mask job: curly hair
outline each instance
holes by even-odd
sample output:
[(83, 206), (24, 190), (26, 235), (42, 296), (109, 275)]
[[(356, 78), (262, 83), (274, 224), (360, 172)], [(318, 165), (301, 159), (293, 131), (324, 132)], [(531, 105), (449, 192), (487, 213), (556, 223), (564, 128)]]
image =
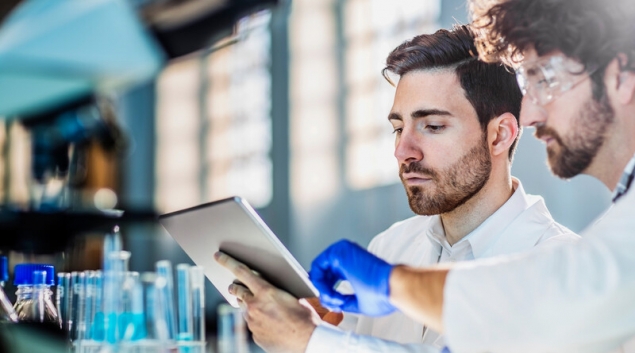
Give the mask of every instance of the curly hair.
[[(386, 66), (381, 72), (389, 83), (394, 84), (389, 75), (390, 73), (402, 76), (410, 72), (435, 69), (450, 70), (455, 72), (468, 100), (475, 109), (482, 130), (485, 131), (489, 122), (496, 117), (508, 112), (514, 115), (518, 121), (520, 111), (522, 96), (512, 69), (500, 63), (488, 63), (478, 60), (474, 38), (474, 34), (468, 26), (457, 26), (451, 31), (442, 29), (432, 34), (419, 35), (401, 44), (390, 53), (386, 60)], [(516, 146), (517, 140), (511, 145), (508, 158), (512, 159)]]
[(624, 54), (626, 60), (620, 60), (621, 70), (635, 71), (635, 2), (631, 0), (612, 0), (608, 1), (592, 0), (469, 0), (473, 21), (472, 26), (477, 35), (476, 42), (480, 58), (487, 62), (500, 61), (512, 65), (520, 61), (524, 52), (533, 48), (539, 56), (558, 51), (582, 63), (587, 71), (596, 70), (592, 77), (594, 84), (594, 98), (599, 99), (603, 94), (603, 79), (606, 66), (620, 54)]

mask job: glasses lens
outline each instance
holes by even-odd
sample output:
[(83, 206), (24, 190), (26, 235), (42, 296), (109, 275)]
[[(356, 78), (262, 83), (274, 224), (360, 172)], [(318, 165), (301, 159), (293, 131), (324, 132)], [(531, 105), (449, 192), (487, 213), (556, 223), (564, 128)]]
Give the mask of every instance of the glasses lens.
[[(571, 89), (580, 82), (589, 77), (588, 75), (582, 75), (585, 71), (584, 67), (579, 63), (561, 56), (553, 56), (540, 59), (526, 66), (519, 68), (517, 72), (517, 79), (523, 93), (530, 98), (533, 103), (540, 105), (545, 105), (559, 97), (563, 93)], [(586, 70), (590, 75), (593, 71)]]
[(516, 76), (517, 82), (521, 91), (523, 95), (527, 95), (527, 81), (523, 74), (524, 70), (520, 67), (516, 72)]
[(536, 95), (537, 91), (535, 87), (531, 83), (527, 75), (527, 71), (522, 68), (518, 68), (516, 72), (516, 77), (521, 93), (533, 103), (535, 104), (539, 104), (539, 97)]
[(558, 84), (553, 74), (553, 70), (550, 65), (545, 66), (545, 63), (538, 63), (526, 68), (520, 68), (517, 72), (517, 80), (522, 91), (534, 104), (542, 105), (546, 104), (553, 99), (552, 89)]

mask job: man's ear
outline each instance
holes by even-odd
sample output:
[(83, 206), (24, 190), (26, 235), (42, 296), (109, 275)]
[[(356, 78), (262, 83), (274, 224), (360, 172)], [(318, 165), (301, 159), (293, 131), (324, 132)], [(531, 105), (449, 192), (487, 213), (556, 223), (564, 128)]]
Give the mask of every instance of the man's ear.
[(627, 61), (627, 57), (623, 54), (619, 54), (607, 67), (606, 72), (606, 79), (614, 81), (613, 87), (615, 87), (617, 100), (620, 104), (625, 105), (632, 103), (635, 98), (635, 72), (621, 69), (621, 67), (625, 65)]
[(514, 115), (508, 112), (507, 112), (491, 120), (488, 125), (488, 144), (492, 155), (495, 156), (502, 154), (508, 155), (509, 149), (516, 140), (519, 134), (520, 129), (518, 125), (518, 121)]

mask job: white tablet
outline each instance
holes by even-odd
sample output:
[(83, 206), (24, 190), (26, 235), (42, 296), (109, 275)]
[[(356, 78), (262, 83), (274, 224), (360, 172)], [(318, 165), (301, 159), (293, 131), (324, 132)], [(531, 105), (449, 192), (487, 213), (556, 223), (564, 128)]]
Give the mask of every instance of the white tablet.
[(298, 298), (315, 297), (319, 294), (310, 281), (307, 273), (246, 201), (238, 196), (159, 216), (159, 221), (168, 232), (196, 264), (203, 267), (206, 276), (231, 305), (238, 307), (237, 299), (228, 292), (229, 285), (236, 280), (234, 275), (215, 261), (212, 254), (220, 250), (242, 262), (257, 272), (265, 279), (275, 286), (288, 292)]

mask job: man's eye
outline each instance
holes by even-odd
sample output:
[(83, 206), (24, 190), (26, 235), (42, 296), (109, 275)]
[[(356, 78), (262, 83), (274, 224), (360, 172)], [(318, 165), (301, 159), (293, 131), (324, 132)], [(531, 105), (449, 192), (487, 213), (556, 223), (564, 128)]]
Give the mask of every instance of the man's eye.
[(401, 134), (403, 130), (403, 128), (394, 128), (393, 133), (394, 134)]
[(445, 128), (445, 126), (443, 125), (427, 125), (426, 128), (431, 131), (434, 132), (440, 132), (444, 130)]

